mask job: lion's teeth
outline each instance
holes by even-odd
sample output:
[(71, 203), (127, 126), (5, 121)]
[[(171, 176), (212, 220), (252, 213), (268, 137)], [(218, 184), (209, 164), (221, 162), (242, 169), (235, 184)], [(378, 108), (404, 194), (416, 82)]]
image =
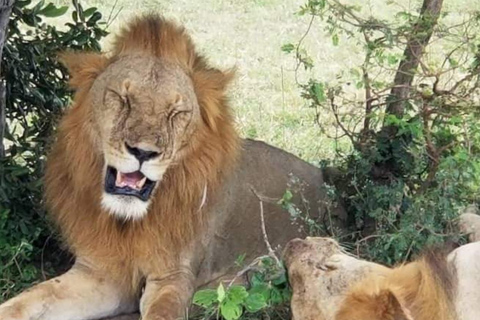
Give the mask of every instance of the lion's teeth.
[(115, 185), (121, 187), (122, 183), (122, 177), (120, 172), (118, 171), (117, 171), (115, 184), (117, 184)]
[(137, 190), (138, 189), (140, 189), (145, 185), (146, 181), (147, 178), (145, 177), (144, 176), (141, 180), (136, 183)]
[(132, 189), (141, 190), (145, 184), (147, 179), (142, 173), (138, 171), (130, 173), (122, 173), (118, 170), (116, 176), (115, 185), (120, 188), (127, 187), (128, 187)]

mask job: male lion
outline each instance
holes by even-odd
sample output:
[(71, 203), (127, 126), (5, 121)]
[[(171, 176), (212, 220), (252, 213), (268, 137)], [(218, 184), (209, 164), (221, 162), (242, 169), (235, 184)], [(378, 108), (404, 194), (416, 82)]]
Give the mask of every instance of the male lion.
[[(319, 203), (323, 198), (320, 188), (323, 182), (320, 170), (287, 153), (259, 142), (241, 140), (237, 137), (224, 90), (233, 75), (208, 66), (204, 58), (197, 54), (191, 41), (182, 28), (155, 15), (150, 15), (135, 20), (116, 37), (112, 51), (108, 56), (94, 53), (66, 53), (63, 59), (71, 74), (71, 86), (76, 89), (75, 101), (60, 123), (56, 140), (48, 159), (46, 174), (46, 197), (50, 212), (68, 246), (76, 257), (75, 265), (66, 274), (40, 284), (0, 306), (0, 320), (64, 320), (95, 319), (133, 312), (139, 309), (143, 320), (171, 320), (183, 317), (194, 289), (232, 273), (233, 262), (242, 253), (251, 258), (266, 251), (261, 230), (258, 195), (280, 199), (287, 187), (291, 174), (305, 183), (301, 202), (313, 217), (323, 218), (324, 212), (319, 210)], [(266, 203), (264, 212), (266, 228), (271, 244), (276, 247), (301, 234), (299, 226), (291, 223), (290, 217), (275, 204)]]

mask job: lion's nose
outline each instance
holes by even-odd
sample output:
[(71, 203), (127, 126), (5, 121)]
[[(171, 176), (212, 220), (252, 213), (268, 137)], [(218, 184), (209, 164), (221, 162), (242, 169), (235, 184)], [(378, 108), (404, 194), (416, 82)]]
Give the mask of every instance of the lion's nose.
[(143, 162), (159, 156), (160, 153), (155, 151), (145, 150), (135, 147), (133, 147), (125, 143), (126, 148), (128, 152), (141, 162)]

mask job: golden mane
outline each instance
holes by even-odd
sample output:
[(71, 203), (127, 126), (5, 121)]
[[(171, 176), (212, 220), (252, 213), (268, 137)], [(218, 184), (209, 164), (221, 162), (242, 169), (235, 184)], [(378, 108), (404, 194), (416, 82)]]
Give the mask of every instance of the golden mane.
[[(67, 112), (59, 124), (57, 138), (48, 157), (45, 180), (47, 205), (66, 242), (76, 256), (98, 257), (113, 278), (130, 283), (132, 290), (136, 290), (142, 274), (135, 265), (156, 254), (164, 257), (162, 266), (151, 267), (169, 269), (181, 258), (177, 256), (178, 249), (189, 244), (202, 226), (209, 203), (214, 199), (215, 191), (224, 175), (236, 161), (239, 148), (239, 139), (235, 131), (225, 92), (226, 86), (232, 78), (233, 72), (224, 72), (208, 66), (203, 58), (196, 53), (193, 44), (184, 29), (154, 14), (133, 20), (116, 38), (110, 55), (87, 53), (65, 53), (61, 57), (71, 73), (70, 83), (76, 90), (73, 105)], [(148, 213), (144, 219), (136, 221), (120, 221), (102, 209), (101, 204), (103, 159), (102, 150), (95, 150), (93, 142), (97, 137), (92, 119), (93, 109), (89, 96), (89, 91), (96, 77), (119, 57), (138, 54), (157, 57), (180, 65), (191, 78), (199, 104), (204, 125), (199, 128), (183, 160), (167, 170), (159, 186)], [(205, 191), (208, 195), (206, 205), (200, 206)]]
[(456, 319), (453, 302), (455, 275), (446, 262), (445, 256), (429, 252), (418, 260), (403, 266), (399, 266), (386, 275), (373, 274), (362, 280), (347, 293), (334, 320), (350, 320), (355, 319), (362, 320), (366, 319), (371, 320), (452, 320)]

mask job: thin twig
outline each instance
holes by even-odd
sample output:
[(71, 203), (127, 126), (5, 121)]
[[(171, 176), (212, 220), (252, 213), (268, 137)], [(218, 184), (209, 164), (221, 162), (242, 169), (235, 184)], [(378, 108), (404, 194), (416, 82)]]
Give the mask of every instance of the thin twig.
[(106, 20), (106, 25), (105, 29), (108, 29), (112, 23), (116, 20), (118, 16), (123, 9), (123, 6), (119, 8), (114, 16), (112, 18), (112, 15), (118, 3), (118, 0), (116, 0), (111, 10), (107, 22)]
[(257, 198), (259, 200), (260, 206), (261, 226), (263, 238), (268, 250), (268, 255), (264, 255), (256, 258), (249, 264), (244, 268), (237, 273), (228, 283), (227, 288), (228, 289), (233, 285), (236, 280), (251, 271), (256, 270), (256, 266), (266, 258), (271, 258), (275, 260), (277, 266), (282, 267), (282, 264), (280, 260), (276, 255), (269, 241), (267, 236), (265, 224), (263, 202), (265, 201), (271, 203), (275, 203), (279, 200), (273, 198), (269, 198), (258, 194), (252, 185), (250, 188), (253, 193)]
[(247, 273), (251, 271), (256, 270), (255, 266), (263, 260), (263, 259), (270, 258), (270, 255), (264, 255), (254, 259), (253, 261), (244, 268), (238, 272), (237, 273), (232, 280), (231, 279), (229, 283), (227, 286), (227, 290), (233, 285), (236, 280)]
[(356, 246), (357, 256), (360, 256), (360, 244), (363, 242), (367, 241), (371, 239), (382, 237), (383, 237), (383, 235), (375, 234), (371, 235), (370, 235), (361, 239), (356, 242)]
[(250, 186), (250, 188), (254, 195), (258, 198), (260, 206), (261, 227), (264, 241), (267, 247), (269, 254), (269, 256), (275, 260), (278, 266), (281, 266), (281, 263), (279, 259), (276, 255), (270, 244), (266, 230), (264, 215), (263, 199), (256, 191), (253, 187), (254, 186)]
[(315, 19), (315, 15), (312, 14), (311, 19), (308, 25), (307, 29), (300, 39), (296, 47), (296, 54), (297, 64), (295, 68), (295, 80), (297, 84), (299, 84), (298, 77), (298, 70), (301, 64), (300, 53), (300, 49), (301, 45), (306, 37), (309, 33)]
[(353, 145), (355, 145), (355, 140), (351, 132), (344, 126), (342, 122), (339, 118), (337, 110), (338, 110), (334, 101), (334, 97), (333, 94), (330, 98), (330, 103), (331, 109), (335, 118), (336, 124), (341, 128), (344, 133), (350, 140)]

